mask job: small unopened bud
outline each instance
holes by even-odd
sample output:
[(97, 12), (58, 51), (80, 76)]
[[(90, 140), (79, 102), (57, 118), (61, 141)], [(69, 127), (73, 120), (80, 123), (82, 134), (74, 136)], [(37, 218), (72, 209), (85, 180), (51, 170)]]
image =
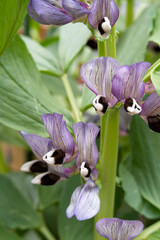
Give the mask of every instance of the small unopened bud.
[(61, 165), (63, 162), (65, 157), (65, 153), (60, 149), (54, 150), (53, 148), (52, 150), (48, 152), (48, 153), (43, 156), (43, 160), (49, 164), (52, 165)]
[(126, 100), (124, 104), (124, 108), (128, 113), (128, 114), (132, 115), (139, 114), (142, 110), (141, 106), (138, 104), (134, 98), (130, 98), (126, 99)]
[(93, 100), (92, 104), (95, 109), (100, 116), (103, 116), (106, 111), (108, 107), (108, 102), (107, 104), (106, 98), (101, 95), (100, 95), (96, 96), (97, 97)]
[(90, 168), (86, 162), (82, 162), (80, 169), (81, 176), (85, 179), (89, 178), (91, 173), (91, 169)]
[(106, 17), (104, 17), (101, 22), (98, 26), (98, 29), (100, 33), (103, 37), (107, 37), (109, 34), (111, 30), (111, 25), (109, 19)]
[(156, 116), (151, 116), (147, 117), (149, 128), (153, 131), (160, 133), (160, 116), (158, 115)]

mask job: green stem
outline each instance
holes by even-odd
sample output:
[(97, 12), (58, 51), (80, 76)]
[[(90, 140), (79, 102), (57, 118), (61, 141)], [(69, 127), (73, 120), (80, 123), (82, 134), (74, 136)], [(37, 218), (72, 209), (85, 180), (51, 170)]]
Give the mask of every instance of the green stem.
[(133, 16), (134, 6), (134, 0), (127, 0), (127, 6), (126, 21), (126, 26), (128, 27), (132, 24), (133, 20)]
[(159, 221), (154, 224), (145, 229), (142, 233), (135, 238), (133, 239), (136, 240), (144, 240), (148, 239), (148, 238), (150, 235), (158, 230), (160, 230), (160, 221)]
[(48, 240), (56, 240), (56, 238), (54, 237), (46, 226), (42, 226), (39, 230), (40, 233)]
[(80, 111), (76, 103), (76, 99), (75, 98), (71, 87), (69, 82), (67, 74), (64, 74), (62, 77), (62, 79), (67, 95), (73, 111), (75, 118), (76, 122), (80, 122), (81, 120), (81, 116)]
[[(102, 188), (99, 194), (101, 202), (101, 206), (99, 212), (95, 218), (95, 223), (102, 218), (112, 218), (114, 215), (115, 192), (116, 186), (116, 179), (117, 163), (118, 147), (119, 125), (119, 109), (113, 108), (115, 109), (108, 109), (105, 115), (101, 119), (101, 124), (100, 155), (99, 159), (100, 165), (100, 177)], [(104, 52), (103, 56), (108, 56), (116, 58), (116, 30), (115, 25), (111, 31), (110, 36), (106, 42), (106, 52)], [(101, 238), (95, 231), (94, 240), (100, 240)], [(102, 55), (102, 51), (98, 47), (99, 55)], [(100, 44), (97, 45), (100, 47)]]
[(107, 57), (108, 56), (109, 56), (113, 58), (116, 58), (116, 29), (115, 24), (112, 28), (110, 35), (106, 42)]
[(37, 230), (38, 232), (42, 234), (45, 238), (47, 240), (56, 240), (56, 239), (50, 231), (46, 225), (42, 215), (43, 214), (39, 213), (40, 221), (41, 221), (41, 225)]
[(98, 41), (98, 56), (101, 57), (101, 56), (106, 57), (107, 56), (106, 47), (106, 41), (100, 42), (102, 41)]

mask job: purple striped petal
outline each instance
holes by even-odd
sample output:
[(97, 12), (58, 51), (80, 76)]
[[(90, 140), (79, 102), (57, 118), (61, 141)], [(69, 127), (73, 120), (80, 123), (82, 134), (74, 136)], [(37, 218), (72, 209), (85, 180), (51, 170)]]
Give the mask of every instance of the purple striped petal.
[(93, 4), (88, 15), (88, 20), (91, 25), (94, 29), (98, 29), (99, 24), (103, 22), (102, 21), (106, 16), (109, 20), (112, 27), (113, 26), (117, 20), (119, 16), (119, 10), (114, 0), (94, 0)]
[(62, 5), (63, 7), (69, 15), (75, 19), (83, 16), (84, 15), (89, 13), (89, 10), (87, 8), (87, 4), (81, 2), (76, 0), (62, 0)]
[(99, 190), (95, 183), (90, 179), (84, 185), (77, 188), (76, 189), (72, 195), (70, 204), (66, 211), (68, 219), (75, 215), (78, 220), (84, 220), (89, 219), (93, 217), (98, 213), (100, 206), (100, 200), (98, 195), (99, 191)]
[(160, 97), (157, 95), (156, 91), (152, 93), (145, 101), (142, 105), (142, 112), (139, 114), (142, 116), (155, 116), (160, 114)]
[(146, 72), (150, 66), (150, 63), (146, 62), (139, 62), (141, 63), (136, 63), (130, 66), (128, 65), (123, 66), (118, 69), (113, 79), (112, 89), (112, 93), (120, 100), (124, 100), (130, 98), (134, 98), (140, 101), (144, 94), (145, 86), (145, 85), (143, 82), (143, 78)]
[(27, 10), (31, 18), (35, 20), (37, 22), (41, 24), (47, 25), (49, 24), (45, 22), (37, 13), (34, 9), (32, 4), (32, 0), (31, 0), (28, 5)]
[(87, 123), (86, 125), (82, 122), (78, 122), (80, 123), (73, 124), (73, 128), (76, 140), (78, 146), (79, 152), (77, 159), (77, 165), (80, 169), (81, 164), (84, 162), (86, 162), (92, 170), (96, 165), (98, 160), (98, 158), (99, 156), (96, 144), (96, 138), (100, 130), (97, 126), (92, 123)]
[(35, 155), (36, 155), (38, 159), (42, 159), (42, 158), (46, 153), (52, 149), (53, 149), (53, 146), (51, 140), (48, 138), (44, 138), (40, 136), (31, 134), (28, 134), (23, 131), (20, 132), (20, 133), (24, 139), (30, 147)]
[(81, 192), (77, 201), (77, 203), (74, 212), (77, 219), (81, 221), (82, 220), (84, 220), (89, 219), (93, 217), (99, 212), (100, 206), (100, 200), (98, 194), (99, 194), (99, 190), (97, 185), (90, 179), (89, 179), (85, 184)]
[(65, 10), (60, 8), (56, 7), (44, 0), (38, 1), (40, 0), (31, 0), (28, 7), (28, 11), (30, 16), (36, 21), (40, 23), (47, 24), (52, 24), (56, 26), (60, 26), (68, 23), (74, 20), (73, 19), (73, 18), (68, 15)]
[(53, 114), (45, 114), (41, 116), (43, 122), (49, 135), (51, 138), (53, 145), (55, 149), (60, 149), (65, 153), (69, 153), (67, 154), (73, 155), (74, 153), (75, 146), (73, 137), (72, 136), (68, 130), (66, 126), (66, 124), (65, 120), (61, 119), (63, 118), (63, 115), (55, 113)]
[(70, 204), (67, 209), (66, 212), (67, 217), (70, 218), (74, 216), (75, 214), (75, 209), (78, 199), (83, 188), (83, 186), (80, 186), (76, 188), (72, 195)]
[(111, 93), (112, 85), (112, 80), (115, 74), (120, 66), (118, 62), (114, 59), (109, 57), (105, 58), (103, 57), (99, 57), (101, 58), (95, 59), (83, 65), (81, 69), (81, 76), (87, 87), (97, 95), (101, 95), (105, 97), (109, 105), (109, 107), (113, 107), (118, 101), (116, 97)]
[(115, 218), (105, 218), (100, 220), (99, 220), (96, 225), (96, 228), (99, 235), (104, 237), (108, 239), (109, 240), (121, 239), (126, 240), (130, 240), (134, 238), (138, 235), (140, 234), (143, 229), (144, 226), (143, 225), (140, 221), (131, 221), (123, 220)]

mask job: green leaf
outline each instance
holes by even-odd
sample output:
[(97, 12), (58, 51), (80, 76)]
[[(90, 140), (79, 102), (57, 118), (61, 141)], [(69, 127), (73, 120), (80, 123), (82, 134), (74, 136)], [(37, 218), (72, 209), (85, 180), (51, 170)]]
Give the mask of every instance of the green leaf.
[(24, 238), (20, 237), (16, 234), (10, 231), (5, 227), (1, 225), (0, 226), (0, 235), (1, 239), (6, 240), (24, 240)]
[(85, 86), (87, 85), (84, 85), (83, 90), (82, 98), (81, 107), (81, 111), (83, 112), (85, 111), (92, 106), (92, 102), (96, 95), (87, 87)]
[(26, 173), (16, 172), (11, 172), (6, 175), (9, 180), (11, 180), (11, 181), (16, 187), (26, 200), (31, 204), (32, 204), (33, 208), (36, 209), (39, 203), (37, 186), (31, 183), (31, 179), (32, 180), (34, 176), (31, 175)]
[(159, 35), (160, 29), (160, 8), (158, 8), (156, 14), (155, 22), (154, 23), (154, 27), (151, 35), (149, 40), (154, 42), (158, 44), (159, 46), (160, 44), (160, 33)]
[(160, 135), (157, 133), (151, 131), (146, 123), (138, 116), (134, 116), (131, 122), (130, 137), (132, 152), (132, 166), (131, 171), (137, 182), (141, 193), (144, 198), (153, 205), (160, 210), (160, 183), (159, 185), (160, 179), (160, 163), (159, 159), (160, 153)]
[(65, 70), (63, 71), (67, 71), (67, 70), (75, 58), (85, 45), (87, 42), (90, 36), (90, 32), (86, 26), (84, 24), (80, 23), (72, 24), (72, 23), (61, 27), (60, 30), (59, 52), (60, 59), (62, 67)]
[(66, 121), (71, 130), (73, 119), (69, 112), (64, 109), (59, 107), (59, 103), (53, 100), (47, 89), (43, 83), (40, 78), (40, 74), (36, 67), (34, 62), (27, 50), (22, 40), (17, 36), (12, 44), (2, 56), (0, 60), (0, 122), (7, 126), (17, 130), (23, 130), (29, 133), (44, 135), (47, 134), (43, 124), (40, 117), (42, 114), (50, 112), (50, 113), (57, 112), (63, 114)]
[(42, 46), (37, 42), (27, 37), (22, 36), (24, 37), (22, 38), (25, 43), (27, 48), (34, 60), (36, 64), (39, 71), (53, 75), (58, 76), (62, 75), (63, 72), (62, 71), (56, 57), (47, 50), (48, 49)]
[(160, 230), (159, 230), (155, 232), (148, 237), (147, 240), (159, 240), (160, 238)]
[(0, 3), (0, 55), (3, 53), (10, 43), (13, 38), (15, 37), (16, 33), (21, 25), (27, 12), (26, 9), (29, 2), (29, 0), (1, 0)]
[(9, 179), (5, 176), (0, 175), (0, 187), (1, 191), (0, 198), (0, 222), (3, 222), (3, 224), (13, 229), (15, 228), (24, 229), (28, 229), (38, 227), (40, 223), (39, 220), (37, 213), (34, 210), (31, 204), (28, 203), (28, 202), (15, 186)]
[(63, 240), (88, 240), (93, 239), (93, 219), (89, 220), (81, 221), (79, 221), (74, 217), (70, 219), (69, 220), (66, 216), (66, 210), (70, 202), (71, 196), (73, 192), (76, 188), (77, 187), (81, 185), (80, 181), (79, 176), (74, 176), (65, 182), (63, 186), (63, 190), (61, 198), (60, 206), (60, 210), (58, 222), (59, 231), (60, 239)]
[(43, 210), (56, 203), (60, 201), (61, 191), (62, 193), (62, 187), (64, 183), (63, 181), (58, 183), (53, 186), (38, 186), (39, 203), (38, 206), (39, 204), (39, 209)]
[(49, 186), (35, 185), (31, 183), (31, 181), (34, 177), (33, 175), (22, 173), (14, 172), (10, 172), (12, 173), (7, 174), (7, 176), (16, 186), (19, 191), (29, 203), (31, 203), (34, 208), (34, 209), (43, 210), (47, 208), (60, 201), (60, 199), (62, 188), (63, 182), (60, 182), (56, 184), (53, 186)]
[(143, 197), (140, 191), (139, 184), (135, 179), (132, 173), (131, 172), (131, 157), (129, 154), (121, 163), (120, 165), (119, 172), (122, 182), (122, 186), (125, 192), (125, 200), (128, 204), (130, 206), (138, 212), (146, 217), (146, 218), (151, 219), (159, 218), (160, 216), (160, 211), (143, 198)]
[(158, 95), (160, 96), (160, 67), (156, 69), (151, 75), (151, 79), (154, 86)]
[(159, 68), (160, 64), (160, 59), (158, 59), (148, 70), (145, 75), (143, 81), (146, 82), (148, 81), (154, 71)]
[(7, 143), (14, 145), (22, 146), (23, 147), (27, 147), (27, 145), (23, 139), (22, 138), (19, 132), (15, 130), (5, 126), (2, 124), (0, 124), (0, 140)]
[(118, 48), (117, 50), (118, 60), (122, 65), (127, 64), (134, 64), (132, 63), (143, 61), (145, 56), (145, 53), (149, 38), (151, 32), (153, 28), (153, 21), (155, 17), (155, 7), (150, 7), (145, 10), (142, 14), (124, 33), (120, 38), (118, 42)]

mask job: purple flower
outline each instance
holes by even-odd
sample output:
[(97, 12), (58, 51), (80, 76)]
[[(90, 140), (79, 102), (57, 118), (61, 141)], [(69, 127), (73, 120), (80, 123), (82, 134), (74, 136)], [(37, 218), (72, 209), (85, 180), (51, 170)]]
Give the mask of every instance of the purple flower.
[(140, 234), (143, 229), (144, 226), (143, 225), (140, 221), (131, 221), (123, 220), (116, 218), (106, 218), (99, 220), (96, 225), (96, 228), (99, 235), (108, 239), (109, 240), (130, 240), (134, 238), (138, 235)]
[(142, 110), (140, 114), (140, 115), (148, 124), (149, 128), (153, 131), (160, 133), (160, 98), (155, 91), (148, 97), (142, 105)]
[(76, 161), (77, 167), (80, 171), (81, 176), (86, 180), (85, 184), (76, 188), (72, 195), (70, 204), (66, 211), (67, 217), (70, 218), (75, 215), (78, 220), (83, 220), (88, 219), (94, 217), (98, 213), (100, 206), (100, 202), (98, 194), (99, 192), (98, 186), (96, 185), (94, 181), (97, 177), (97, 171), (95, 168), (99, 157), (97, 148), (96, 143), (96, 138), (99, 132), (99, 128), (95, 125), (91, 123), (84, 124), (82, 121), (73, 125), (75, 136), (79, 151)]
[(93, 101), (93, 105), (98, 114), (101, 116), (106, 112), (107, 108), (110, 108), (114, 106), (118, 101), (118, 99), (113, 95), (111, 91), (112, 87), (112, 80), (117, 71), (120, 67), (120, 64), (114, 59), (110, 57), (104, 58), (105, 57), (101, 57), (97, 59), (95, 59), (83, 65), (81, 69), (81, 76), (83, 80), (89, 89), (97, 95), (96, 97)]
[(138, 114), (142, 111), (141, 106), (137, 103), (141, 102), (141, 100), (144, 94), (145, 90), (145, 83), (143, 82), (143, 78), (146, 72), (150, 66), (150, 63), (146, 62), (139, 62), (141, 63), (136, 63), (130, 66), (128, 65), (123, 66), (118, 69), (113, 79), (112, 84), (112, 92), (117, 99), (123, 103), (124, 103), (124, 107), (127, 112), (131, 115)]
[(88, 16), (88, 20), (90, 24), (94, 29), (99, 30), (100, 34), (105, 37), (110, 33), (111, 28), (117, 20), (119, 15), (119, 10), (114, 0), (94, 0), (93, 3), (88, 1), (68, 0), (30, 0), (28, 7), (28, 11), (30, 16), (39, 23), (44, 24), (48, 24), (46, 25), (52, 24), (56, 26), (60, 26), (76, 20), (82, 17)]
[(21, 134), (24, 139), (28, 144), (37, 158), (38, 159), (25, 163), (21, 168), (21, 170), (26, 172), (43, 173), (36, 176), (32, 181), (33, 184), (51, 185), (62, 179), (70, 177), (68, 173), (71, 173), (71, 169), (66, 169), (61, 166), (64, 163), (71, 161), (76, 157), (74, 140), (72, 136), (68, 130), (65, 121), (62, 119), (63, 115), (55, 113), (53, 114), (46, 114), (42, 115), (42, 119), (45, 126), (49, 134), (50, 138), (44, 138), (40, 136), (36, 135), (28, 134), (22, 131)]

